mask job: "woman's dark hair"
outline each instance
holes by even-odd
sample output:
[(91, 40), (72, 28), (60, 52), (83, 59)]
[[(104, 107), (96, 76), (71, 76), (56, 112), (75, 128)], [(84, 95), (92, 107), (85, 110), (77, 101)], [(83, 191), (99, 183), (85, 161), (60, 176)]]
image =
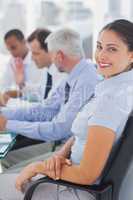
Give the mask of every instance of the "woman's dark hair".
[(27, 40), (30, 44), (33, 40), (37, 39), (40, 44), (41, 48), (47, 52), (48, 51), (47, 44), (48, 43), (45, 43), (46, 38), (48, 37), (51, 32), (52, 31), (50, 31), (47, 29), (37, 29), (33, 32), (32, 32), (30, 36), (29, 36)]
[(128, 48), (129, 51), (133, 51), (133, 23), (127, 20), (123, 19), (118, 19), (120, 20), (116, 20), (108, 24), (103, 28), (101, 32), (105, 30), (110, 30), (114, 32), (119, 35), (125, 44), (127, 44)]

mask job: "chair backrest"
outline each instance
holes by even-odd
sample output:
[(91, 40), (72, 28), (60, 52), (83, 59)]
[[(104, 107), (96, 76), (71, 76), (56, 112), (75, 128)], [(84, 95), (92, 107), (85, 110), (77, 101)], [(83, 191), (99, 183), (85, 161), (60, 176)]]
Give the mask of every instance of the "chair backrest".
[(121, 185), (125, 177), (128, 170), (133, 157), (133, 116), (130, 116), (128, 120), (122, 135), (115, 147), (113, 151), (110, 156), (104, 171), (103, 172), (102, 180), (101, 180), (100, 184), (102, 184), (111, 183), (113, 186), (113, 200), (118, 200), (119, 193)]

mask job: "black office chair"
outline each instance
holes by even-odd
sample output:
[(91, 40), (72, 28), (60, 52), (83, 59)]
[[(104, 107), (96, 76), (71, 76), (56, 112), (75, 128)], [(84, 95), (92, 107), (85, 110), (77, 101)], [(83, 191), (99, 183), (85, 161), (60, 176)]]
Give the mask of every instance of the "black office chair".
[(90, 186), (86, 185), (86, 186), (75, 184), (69, 182), (63, 181), (62, 180), (56, 181), (48, 177), (45, 177), (38, 180), (34, 182), (33, 183), (27, 191), (25, 195), (24, 200), (31, 200), (34, 192), (36, 188), (39, 184), (45, 183), (58, 184), (56, 185), (68, 186), (72, 188), (78, 189), (90, 192), (92, 194), (96, 197), (96, 200), (118, 200), (119, 196), (119, 192), (123, 181), (129, 168), (129, 166), (132, 160), (133, 154), (133, 116), (131, 116), (128, 120), (124, 131), (121, 138), (120, 138), (118, 143), (117, 143), (113, 149), (112, 153), (111, 153), (102, 175), (102, 179), (98, 185), (95, 184)]

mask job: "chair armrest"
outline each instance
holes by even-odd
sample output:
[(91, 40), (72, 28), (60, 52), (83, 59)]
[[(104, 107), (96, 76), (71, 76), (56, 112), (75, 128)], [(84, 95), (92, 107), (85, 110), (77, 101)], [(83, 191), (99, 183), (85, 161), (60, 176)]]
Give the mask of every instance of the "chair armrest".
[(43, 183), (49, 183), (63, 186), (70, 187), (74, 189), (78, 189), (84, 191), (86, 191), (94, 195), (98, 195), (102, 193), (104, 193), (109, 190), (113, 191), (112, 190), (112, 184), (98, 185), (92, 185), (90, 186), (86, 185), (82, 185), (71, 183), (66, 181), (58, 180), (54, 180), (46, 176), (46, 177), (41, 178), (33, 182), (26, 192), (25, 195), (24, 200), (31, 200), (34, 192), (37, 186), (38, 186)]

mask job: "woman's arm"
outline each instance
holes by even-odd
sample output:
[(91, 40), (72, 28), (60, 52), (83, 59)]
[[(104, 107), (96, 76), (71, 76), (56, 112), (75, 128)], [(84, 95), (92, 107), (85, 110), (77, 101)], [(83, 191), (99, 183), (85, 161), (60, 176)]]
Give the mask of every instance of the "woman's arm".
[(67, 141), (62, 147), (59, 151), (55, 152), (56, 155), (60, 155), (66, 158), (68, 158), (70, 154), (72, 145), (74, 144), (74, 141), (75, 139), (73, 135), (72, 137), (70, 137)]
[(74, 137), (71, 137), (63, 146), (60, 150), (56, 152), (48, 159), (47, 160), (34, 163), (32, 163), (28, 165), (23, 169), (19, 175), (16, 180), (16, 188), (19, 190), (21, 190), (24, 183), (25, 183), (30, 180), (30, 179), (38, 174), (42, 174), (47, 175), (55, 179), (60, 176), (62, 165), (66, 164), (67, 165), (71, 165), (71, 162), (67, 159), (69, 155), (71, 150), (71, 146), (72, 146), (74, 141)]
[[(51, 164), (49, 165), (50, 169), (51, 170), (46, 170), (48, 169), (47, 164), (44, 160), (44, 162), (40, 162), (36, 164), (32, 164), (28, 166), (21, 172), (16, 181), (16, 186), (18, 190), (21, 190), (23, 184), (34, 176), (40, 173), (40, 174), (44, 174), (56, 179), (57, 178), (71, 182), (85, 185), (88, 184), (92, 184), (100, 175), (105, 165), (111, 151), (115, 138), (115, 133), (110, 129), (104, 127), (98, 126), (94, 126), (90, 127), (83, 155), (83, 157), (79, 165), (68, 165), (64, 162), (61, 168), (55, 161), (55, 165), (59, 167), (61, 172), (60, 178), (59, 176), (53, 177), (57, 174), (52, 172), (54, 172), (55, 171), (51, 168)], [(59, 155), (66, 156), (69, 152), (67, 148), (69, 145), (69, 147), (74, 143), (73, 138), (69, 139), (66, 145), (60, 151)], [(62, 164), (62, 162), (59, 163)]]
[(92, 184), (100, 175), (105, 165), (111, 151), (115, 138), (115, 133), (110, 129), (104, 127), (98, 126), (91, 126), (89, 130), (88, 136), (83, 155), (83, 157), (79, 165), (73, 165), (69, 166), (65, 165), (62, 167), (61, 175), (61, 179), (64, 180), (80, 184)]

